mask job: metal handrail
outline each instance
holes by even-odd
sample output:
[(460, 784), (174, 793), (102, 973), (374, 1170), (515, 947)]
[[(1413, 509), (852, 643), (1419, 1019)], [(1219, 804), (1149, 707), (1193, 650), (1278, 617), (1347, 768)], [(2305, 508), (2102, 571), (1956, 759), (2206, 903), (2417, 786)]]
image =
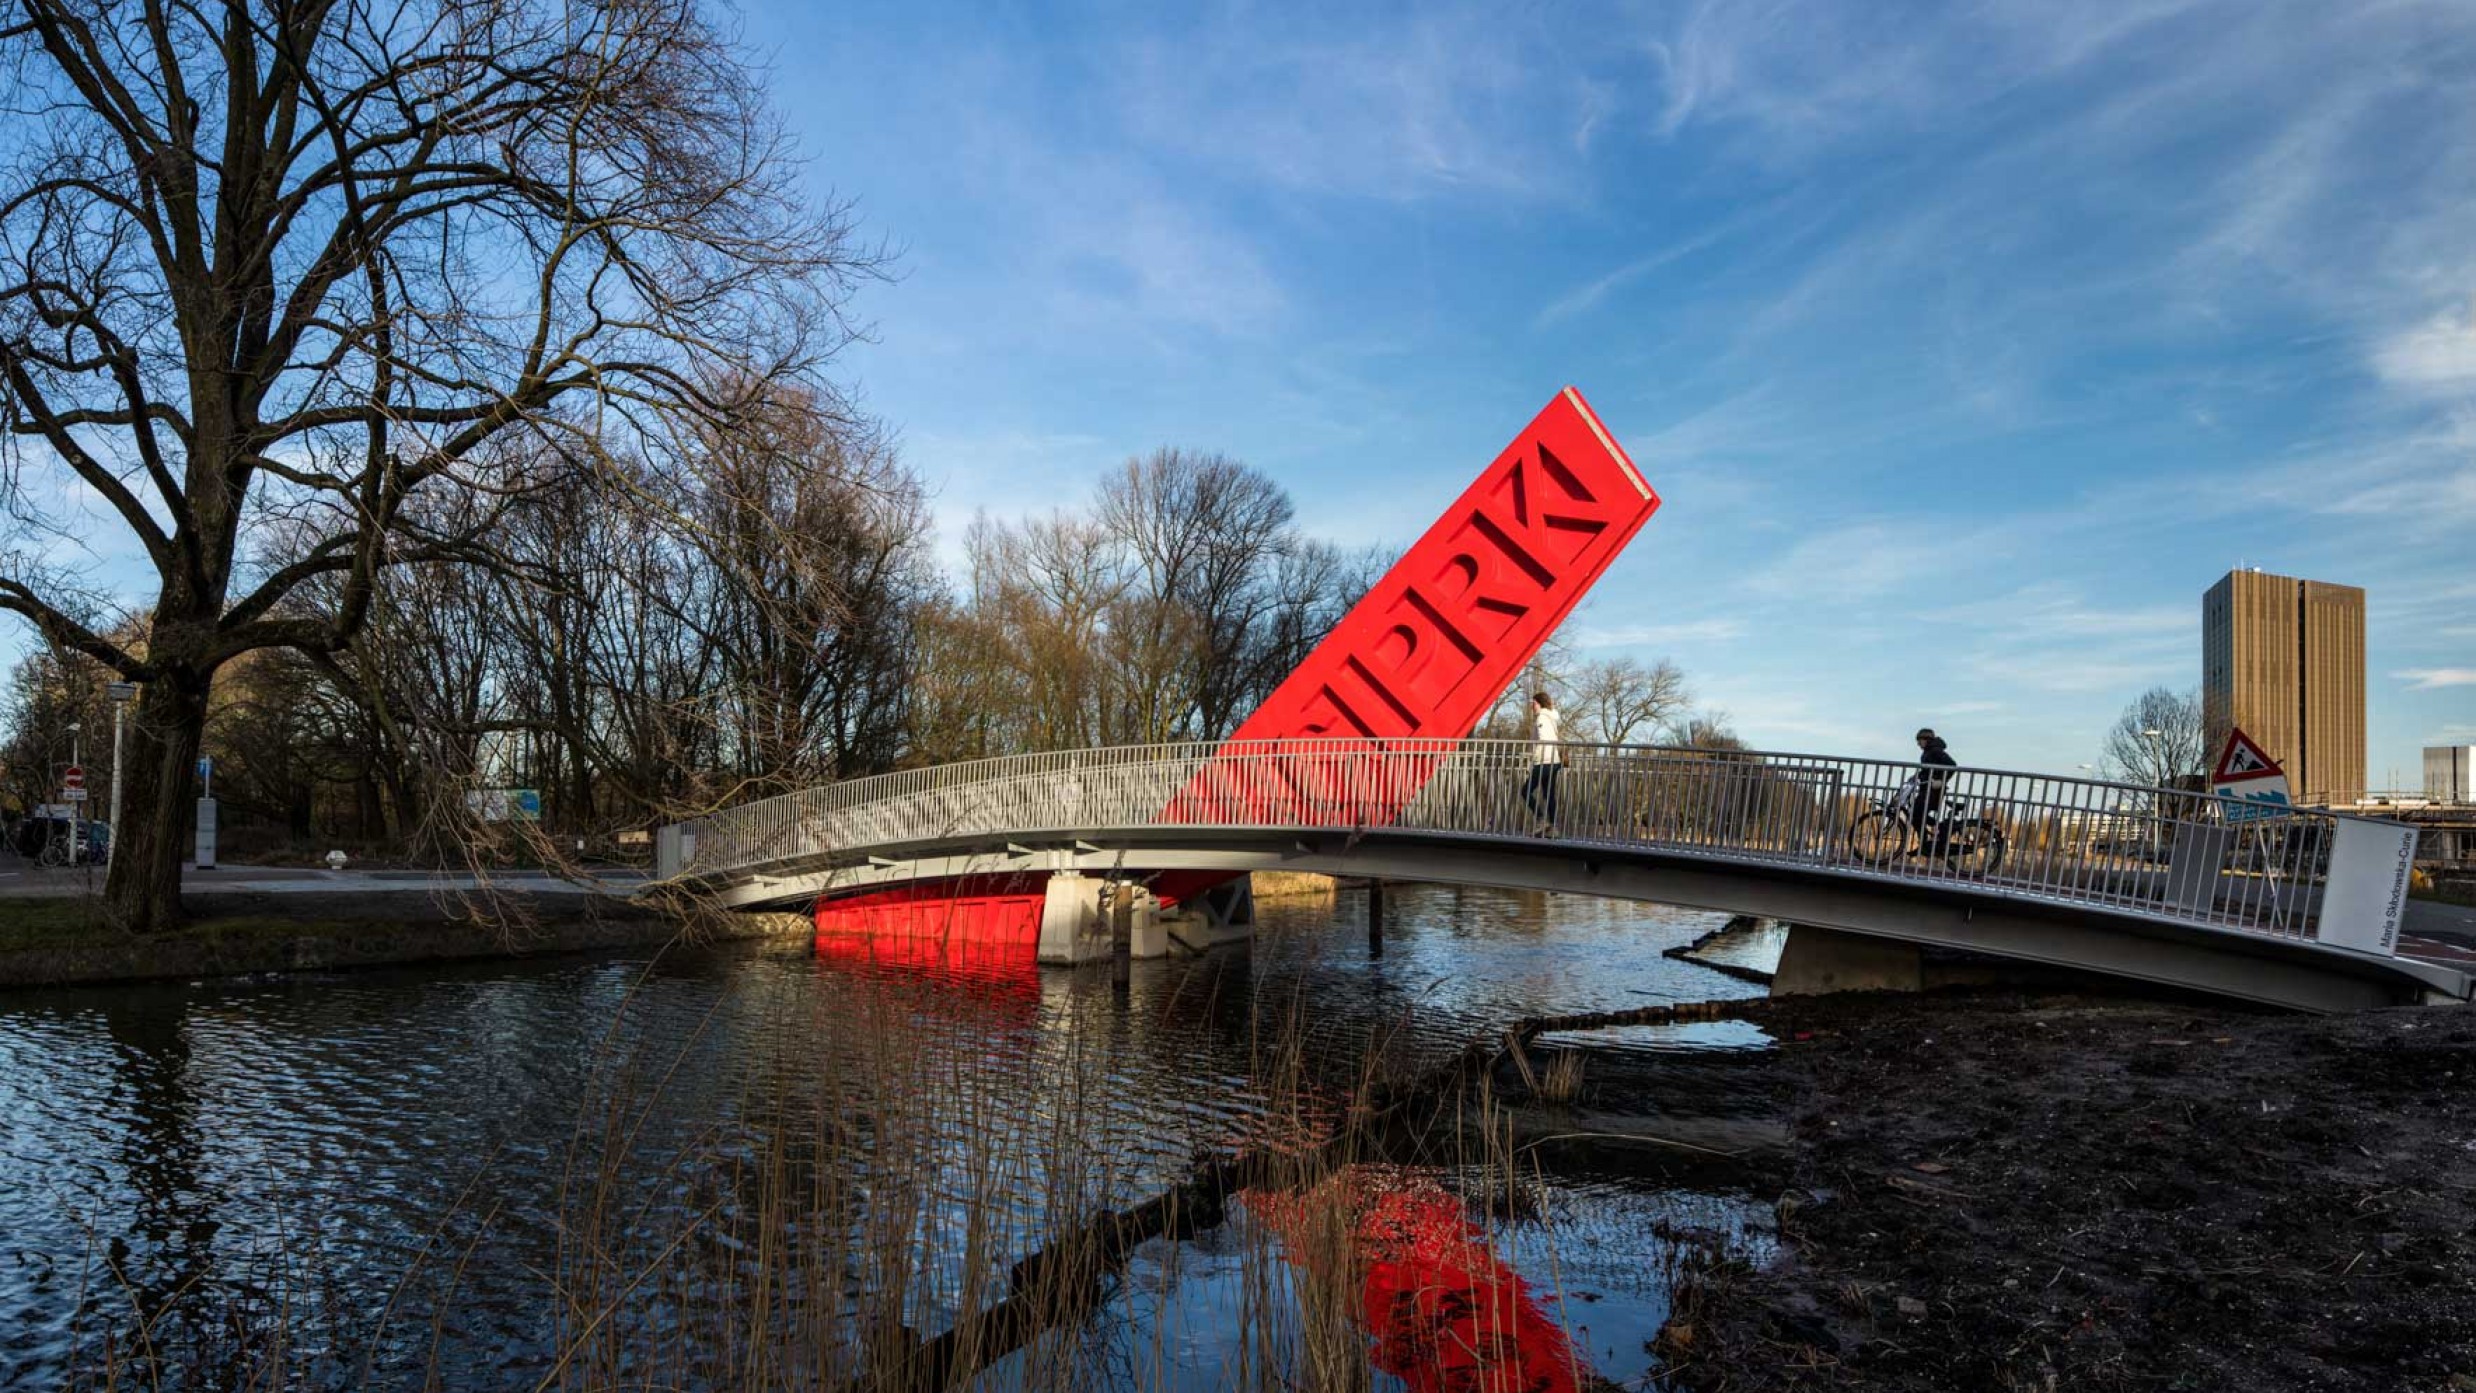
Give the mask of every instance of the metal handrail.
[[(1941, 819), (1924, 833), (1909, 825), (1891, 855), (1876, 834), (1901, 813), (1901, 790), (1922, 765), (1797, 753), (1578, 743), (1560, 743), (1555, 835), (1564, 843), (1796, 866), (1897, 882), (1970, 883), (2009, 895), (2128, 910), (2174, 921), (2293, 939), (2314, 938), (2333, 830), (2348, 815), (2310, 808), (2249, 822), (2238, 800), (2132, 784), (1994, 769), (1942, 769)], [(661, 874), (713, 879), (944, 840), (1180, 827), (1389, 829), (1533, 841), (1543, 820), (1520, 793), (1538, 747), (1529, 741), (1401, 739), (1175, 743), (1022, 754), (883, 774), (757, 800), (662, 829), (658, 852)], [(1999, 835), (2005, 850), (1994, 866), (1976, 848)]]

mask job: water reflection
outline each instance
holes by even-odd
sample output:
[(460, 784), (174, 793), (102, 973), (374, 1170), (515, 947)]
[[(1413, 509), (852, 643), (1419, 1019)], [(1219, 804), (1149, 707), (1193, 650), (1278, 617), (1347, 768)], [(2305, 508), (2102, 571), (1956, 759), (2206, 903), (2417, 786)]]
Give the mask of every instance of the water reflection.
[[(1120, 992), (1101, 971), (1047, 971), (989, 952), (846, 947), (446, 966), (264, 984), (226, 982), (12, 993), (0, 1007), (0, 1388), (55, 1388), (104, 1332), (150, 1321), (172, 1378), (243, 1346), (282, 1293), (312, 1378), (330, 1384), (493, 1386), (540, 1377), (565, 1320), (556, 1284), (573, 1251), (580, 1182), (609, 1184), (616, 1245), (651, 1245), (669, 1215), (692, 1203), (739, 1221), (768, 1212), (745, 1157), (886, 1142), (909, 1106), (932, 1187), (904, 1194), (891, 1175), (803, 1181), (833, 1191), (808, 1220), (927, 1232), (963, 1213), (973, 1187), (1020, 1186), (1012, 1228), (973, 1241), (1028, 1247), (1073, 1187), (1137, 1196), (1182, 1171), (1199, 1147), (1226, 1146), (1265, 1124), (1267, 1068), (1289, 1026), (1304, 1040), (1303, 1067), (1348, 1079), (1371, 1048), (1405, 1069), (1436, 1060), (1511, 1017), (1743, 994), (1751, 990), (1658, 954), (1711, 926), (1710, 916), (1538, 894), (1394, 886), (1383, 958), (1368, 958), (1360, 900), (1267, 906), (1253, 951), (1135, 964)], [(1107, 1327), (1177, 1326), (1215, 1301), (1214, 1240), (1174, 1258), (1153, 1253), (1128, 1274)], [(1553, 1264), (1531, 1268), (1536, 1231), (1515, 1230), (1456, 1260), (1479, 1290), (1518, 1276), (1532, 1285), (1509, 1332), (1562, 1330)], [(1393, 1184), (1379, 1224), (1450, 1236), (1468, 1220), (1446, 1176)], [(1216, 1387), (1234, 1356), (1188, 1325), (1128, 1384)], [(1677, 1197), (1662, 1185), (1565, 1190), (1566, 1220), (1585, 1226), (1627, 1196)], [(925, 1282), (913, 1315), (931, 1323), (970, 1308), (960, 1267)], [(1654, 1293), (1591, 1311), (1603, 1326), (1655, 1324)], [(1089, 1174), (1043, 1174), (1070, 1130)], [(900, 1097), (904, 1082), (970, 1085), (938, 1104)], [(1649, 1046), (1688, 1049), (1717, 1037), (1677, 1033)], [(1625, 1359), (1584, 1351), (1612, 1377)]]

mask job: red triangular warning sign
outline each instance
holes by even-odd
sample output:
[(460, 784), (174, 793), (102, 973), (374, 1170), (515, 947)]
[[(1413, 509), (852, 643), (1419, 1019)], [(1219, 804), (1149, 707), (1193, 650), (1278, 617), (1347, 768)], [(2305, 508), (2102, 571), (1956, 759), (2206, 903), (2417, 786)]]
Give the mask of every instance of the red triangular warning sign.
[(2283, 776), (2283, 770), (2266, 752), (2239, 729), (2231, 729), (2211, 780), (2213, 785)]

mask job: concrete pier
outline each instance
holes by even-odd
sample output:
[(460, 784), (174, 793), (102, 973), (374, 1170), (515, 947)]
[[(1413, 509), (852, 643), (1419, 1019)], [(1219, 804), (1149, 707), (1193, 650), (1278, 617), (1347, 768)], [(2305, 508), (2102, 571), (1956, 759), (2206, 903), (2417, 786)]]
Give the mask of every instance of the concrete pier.
[(1054, 873), (1046, 885), (1036, 960), (1044, 964), (1071, 965), (1108, 959), (1113, 950), (1111, 926), (1102, 901), (1105, 880), (1072, 872)]
[(1255, 929), (1252, 888), (1245, 876), (1210, 889), (1159, 916), (1169, 939), (1190, 951), (1200, 952), (1225, 944), (1251, 940)]
[(1164, 957), (1170, 952), (1171, 934), (1158, 899), (1144, 887), (1073, 872), (1053, 873), (1045, 888), (1037, 960), (1043, 964), (1072, 965), (1109, 959), (1119, 951), (1122, 933), (1126, 955), (1134, 960)]

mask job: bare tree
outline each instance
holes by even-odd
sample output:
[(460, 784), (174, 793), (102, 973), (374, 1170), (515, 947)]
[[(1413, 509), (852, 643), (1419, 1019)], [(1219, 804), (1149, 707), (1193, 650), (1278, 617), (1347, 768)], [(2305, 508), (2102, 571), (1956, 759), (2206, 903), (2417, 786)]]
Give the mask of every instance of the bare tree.
[(1373, 568), (1298, 534), (1287, 494), (1261, 473), (1223, 456), (1170, 449), (1128, 462), (1104, 479), (1089, 513), (1060, 511), (1016, 525), (978, 519), (965, 539), (970, 571), (964, 610), (938, 619), (939, 687), (959, 691), (958, 643), (978, 648), (961, 669), (1006, 677), (971, 684), (995, 706), (992, 718), (961, 722), (950, 708), (934, 716), (924, 743), (947, 748), (957, 739), (982, 752), (1214, 738), (1235, 727), (1365, 593)]
[(6, 742), (0, 749), (0, 791), (27, 809), (52, 801), (73, 752), (70, 725), (81, 725), (86, 737), (80, 755), (88, 771), (89, 786), (99, 799), (113, 775), (110, 763), (110, 705), (103, 689), (106, 675), (98, 665), (81, 656), (38, 649), (21, 659), (11, 673), (5, 698)]
[(2210, 754), (2198, 692), (2179, 693), (2160, 685), (2147, 690), (2127, 706), (2104, 737), (2102, 751), (2108, 775), (2123, 782), (2175, 788), (2192, 783), (2207, 773)]
[[(8, 0), (0, 28), (0, 439), (7, 440), (5, 502), (18, 527), (0, 560), (0, 605), (30, 619), (48, 641), (145, 684), (128, 757), (133, 777), (106, 897), (116, 918), (142, 931), (175, 923), (188, 783), (215, 672), (238, 655), (273, 646), (335, 652), (369, 617), (384, 567), (440, 562), (495, 565), (496, 508), (446, 510), (467, 526), (434, 531), (414, 501), (436, 493), (506, 500), (550, 483), (542, 464), (592, 465), (601, 441), (720, 420), (784, 382), (809, 379), (842, 337), (838, 307), (873, 259), (853, 247), (844, 210), (805, 201), (750, 69), (696, 0), (621, 0), (583, 7), (546, 0), (197, 0)], [(75, 489), (96, 497), (155, 573), (145, 644), (120, 643), (80, 614), (96, 584), (60, 559), (61, 519), (45, 503)]]
[(1584, 738), (1612, 744), (1634, 743), (1674, 724), (1690, 702), (1683, 671), (1666, 658), (1648, 666), (1633, 657), (1586, 661), (1571, 679), (1571, 701)]
[(1709, 751), (1737, 752), (1746, 750), (1745, 742), (1736, 732), (1727, 711), (1708, 709), (1679, 721), (1671, 730), (1672, 742), (1686, 748)]
[(753, 413), (748, 430), (705, 432), (697, 443), (707, 459), (682, 539), (704, 564), (706, 601), (690, 618), (698, 640), (714, 648), (726, 711), (718, 712), (732, 765), (749, 787), (776, 791), (890, 768), (902, 751), (914, 651), (913, 617), (937, 582), (927, 549), (929, 525), (925, 488), (876, 436), (847, 428), (806, 394), (784, 394)]
[(1164, 449), (1128, 462), (1103, 482), (1093, 517), (1131, 552), (1138, 578), (1120, 622), (1111, 626), (1117, 652), (1126, 656), (1132, 722), (1125, 737), (1145, 742), (1218, 735), (1234, 726), (1282, 674), (1261, 671), (1284, 656), (1269, 638), (1286, 595), (1276, 582), (1281, 561), (1300, 543), (1293, 529), (1294, 505), (1277, 483), (1250, 467), (1223, 455)]

